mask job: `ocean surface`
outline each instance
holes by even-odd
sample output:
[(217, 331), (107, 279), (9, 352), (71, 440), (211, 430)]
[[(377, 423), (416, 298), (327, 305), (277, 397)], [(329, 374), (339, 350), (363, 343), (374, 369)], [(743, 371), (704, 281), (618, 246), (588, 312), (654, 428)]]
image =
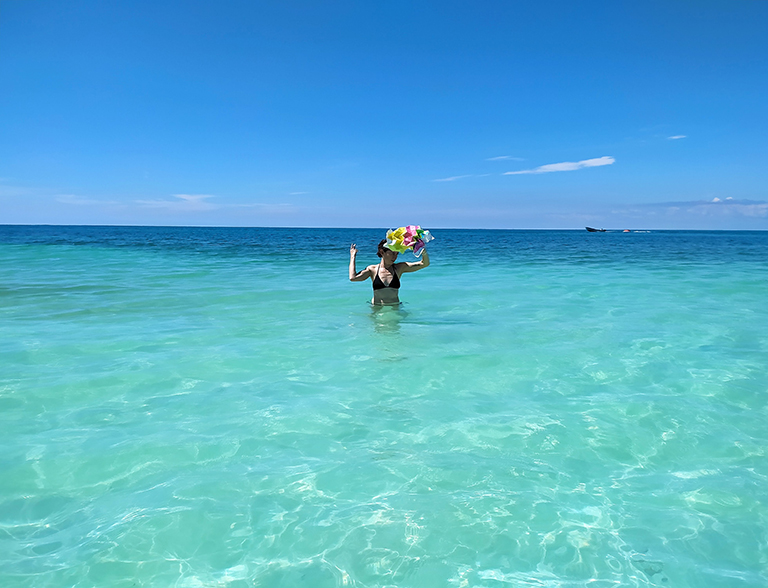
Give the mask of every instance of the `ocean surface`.
[(281, 229), (0, 226), (0, 587), (20, 587), (372, 587), (457, 588), (667, 586), (677, 588), (756, 588), (768, 585), (768, 232), (698, 232), (474, 231), (434, 230), (430, 268), (402, 277), (401, 308), (372, 309), (370, 283), (348, 282), (349, 243), (359, 245), (358, 269), (378, 261), (374, 248), (386, 229)]

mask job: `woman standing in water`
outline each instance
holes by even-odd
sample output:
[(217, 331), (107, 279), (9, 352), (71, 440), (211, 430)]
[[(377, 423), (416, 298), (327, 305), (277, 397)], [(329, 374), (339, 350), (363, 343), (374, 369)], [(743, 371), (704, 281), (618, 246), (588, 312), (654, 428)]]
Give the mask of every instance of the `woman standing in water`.
[(405, 273), (414, 272), (429, 266), (429, 256), (425, 248), (418, 262), (405, 262), (395, 263), (399, 253), (386, 248), (386, 239), (379, 242), (377, 254), (382, 260), (378, 265), (370, 265), (360, 272), (356, 272), (356, 256), (358, 251), (354, 242), (350, 248), (350, 256), (349, 277), (350, 281), (364, 281), (371, 277), (373, 284), (373, 294), (372, 305), (396, 305), (400, 303), (398, 295), (400, 286), (400, 276)]

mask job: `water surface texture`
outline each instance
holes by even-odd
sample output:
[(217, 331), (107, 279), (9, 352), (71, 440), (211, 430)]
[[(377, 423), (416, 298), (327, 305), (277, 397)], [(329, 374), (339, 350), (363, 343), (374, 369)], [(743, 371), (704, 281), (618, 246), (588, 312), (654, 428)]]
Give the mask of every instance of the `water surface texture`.
[(0, 236), (0, 586), (13, 587), (372, 587), (455, 588), (644, 586), (750, 588), (768, 586), (768, 232), (738, 232), (434, 231), (431, 268), (402, 277), (402, 309), (371, 309), (371, 286), (347, 281), (349, 242), (359, 244), (358, 268), (377, 261), (374, 246), (385, 230), (331, 230), (4, 226)]

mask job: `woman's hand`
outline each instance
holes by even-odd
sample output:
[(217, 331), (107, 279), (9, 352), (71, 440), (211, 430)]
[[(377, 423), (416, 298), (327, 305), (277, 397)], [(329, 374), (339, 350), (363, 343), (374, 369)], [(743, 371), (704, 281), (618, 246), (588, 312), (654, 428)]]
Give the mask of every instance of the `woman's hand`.
[(363, 281), (372, 276), (371, 273), (370, 266), (358, 273), (356, 270), (356, 255), (358, 251), (354, 242), (350, 247), (350, 253), (349, 276), (350, 281)]

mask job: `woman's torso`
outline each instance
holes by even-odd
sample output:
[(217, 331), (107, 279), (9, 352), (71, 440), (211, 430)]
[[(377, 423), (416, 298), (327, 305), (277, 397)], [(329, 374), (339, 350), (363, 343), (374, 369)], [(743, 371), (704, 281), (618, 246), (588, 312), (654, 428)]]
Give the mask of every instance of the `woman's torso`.
[(384, 267), (381, 263), (373, 268), (373, 304), (399, 304), (399, 296), (398, 296), (400, 284), (398, 269), (396, 264), (388, 268)]

